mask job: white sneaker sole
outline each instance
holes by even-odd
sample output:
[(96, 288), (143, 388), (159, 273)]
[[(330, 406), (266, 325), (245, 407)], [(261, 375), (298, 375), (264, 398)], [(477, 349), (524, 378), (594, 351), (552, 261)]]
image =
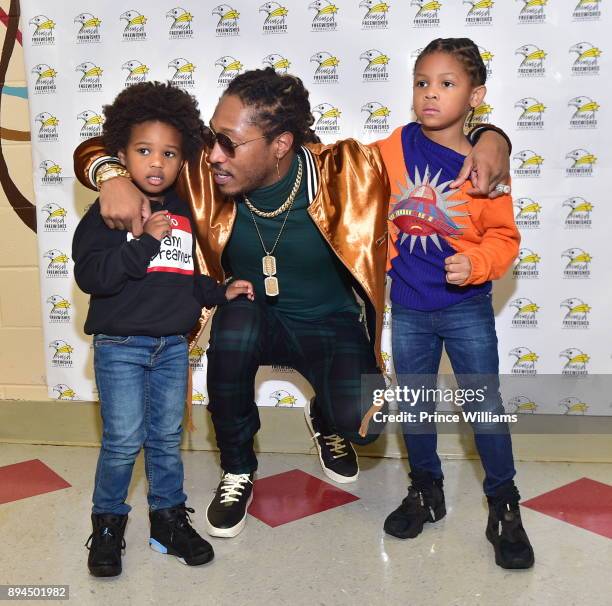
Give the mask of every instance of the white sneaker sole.
[(352, 476), (343, 476), (327, 468), (324, 464), (319, 444), (316, 438), (314, 437), (316, 432), (313, 427), (310, 414), (310, 402), (307, 402), (304, 407), (305, 420), (310, 432), (311, 432), (317, 451), (323, 472), (328, 478), (337, 483), (344, 484), (356, 482), (359, 475), (359, 469), (356, 474)]
[(248, 515), (247, 511), (253, 499), (253, 492), (251, 492), (245, 510), (245, 514), (241, 520), (235, 525), (229, 528), (217, 528), (210, 523), (208, 517), (208, 510), (210, 507), (210, 503), (207, 508), (206, 513), (206, 531), (211, 536), (223, 538), (232, 538), (238, 535), (245, 527), (247, 515)]

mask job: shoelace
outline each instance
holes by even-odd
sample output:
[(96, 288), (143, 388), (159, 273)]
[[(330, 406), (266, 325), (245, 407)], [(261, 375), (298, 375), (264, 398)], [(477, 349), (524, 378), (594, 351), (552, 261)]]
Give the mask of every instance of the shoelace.
[(187, 534), (191, 537), (195, 535), (199, 536), (195, 530), (191, 525), (192, 522), (189, 514), (195, 513), (195, 509), (188, 507), (182, 507), (177, 510), (177, 515), (174, 521), (173, 528), (171, 532), (170, 540), (173, 542), (175, 530)]
[[(326, 445), (332, 453), (332, 458), (337, 459), (348, 455), (349, 454), (346, 450), (347, 447), (345, 439), (340, 436), (335, 434), (321, 436), (324, 440)], [(314, 439), (322, 435), (320, 433), (315, 433)]]
[(252, 483), (249, 474), (237, 474), (225, 473), (223, 477), (220, 489), (222, 495), (219, 503), (237, 502), (242, 495), (246, 483)]
[[(116, 537), (110, 527), (106, 526), (99, 529), (100, 535), (100, 547), (104, 547), (110, 550), (115, 547)], [(88, 550), (91, 550), (91, 543), (96, 533), (97, 532), (93, 532), (86, 541), (85, 546)], [(121, 549), (125, 549), (126, 545), (125, 538), (122, 538), (121, 543)]]

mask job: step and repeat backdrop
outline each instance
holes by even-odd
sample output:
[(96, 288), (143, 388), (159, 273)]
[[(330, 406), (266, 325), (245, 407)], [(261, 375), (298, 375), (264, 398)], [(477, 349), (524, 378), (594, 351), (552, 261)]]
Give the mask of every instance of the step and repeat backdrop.
[[(80, 142), (101, 132), (103, 107), (125, 86), (145, 80), (167, 80), (197, 96), (206, 122), (228, 82), (244, 70), (269, 66), (299, 75), (310, 90), (316, 130), (325, 142), (352, 136), (366, 142), (385, 137), (393, 128), (411, 120), (411, 73), (416, 54), (436, 37), (471, 37), (478, 45), (489, 74), (487, 100), (476, 110), (480, 120), (502, 126), (514, 141), (511, 161), (516, 221), (523, 235), (516, 266), (495, 287), (501, 374), (522, 381), (504, 394), (508, 410), (531, 413), (612, 415), (612, 395), (599, 384), (612, 370), (612, 332), (609, 311), (612, 292), (612, 264), (606, 254), (612, 216), (609, 199), (610, 149), (610, 70), (612, 11), (609, 0), (464, 0), (289, 0), (277, 1), (237, 0), (228, 3), (156, 0), (101, 4), (72, 1), (23, 0), (22, 28), (30, 102), (34, 181), (36, 194), (49, 395), (62, 401), (95, 399), (90, 338), (81, 332), (88, 302), (73, 283), (71, 241), (75, 226), (94, 197), (77, 183), (72, 170), (72, 152)], [(309, 385), (292, 369), (271, 367), (259, 371), (257, 401), (264, 406), (300, 406), (312, 393)], [(206, 404), (206, 335), (191, 353), (194, 402)], [(384, 356), (388, 374), (392, 373), (389, 308), (385, 315)]]

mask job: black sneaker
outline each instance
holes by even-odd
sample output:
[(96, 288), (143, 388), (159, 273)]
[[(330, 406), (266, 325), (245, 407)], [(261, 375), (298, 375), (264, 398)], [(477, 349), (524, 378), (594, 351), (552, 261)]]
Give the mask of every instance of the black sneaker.
[(208, 506), (206, 514), (206, 530), (212, 536), (230, 538), (239, 534), (245, 526), (247, 514), (247, 509), (253, 498), (252, 494), (254, 473), (234, 474), (224, 472), (221, 481), (217, 487), (215, 496)]
[(126, 546), (124, 535), (128, 515), (106, 514), (91, 514), (93, 531), (85, 545), (89, 549), (88, 562), (89, 573), (97, 577), (109, 577), (121, 575), (122, 565), (121, 561), (122, 551)]
[(435, 522), (442, 518), (446, 515), (445, 500), (443, 490), (443, 479), (433, 479), (429, 473), (423, 472), (410, 472), (412, 483), (408, 490), (408, 495), (403, 500), (399, 507), (388, 516), (384, 523), (384, 529), (386, 533), (401, 539), (414, 538), (421, 533), (426, 522)]
[(191, 524), (189, 513), (194, 513), (194, 509), (186, 507), (184, 503), (174, 507), (155, 510), (149, 512), (151, 526), (149, 543), (152, 549), (160, 553), (176, 556), (180, 562), (190, 566), (202, 565), (211, 561), (214, 557), (214, 552), (212, 546), (198, 534)]
[(519, 506), (520, 494), (512, 481), (500, 487), (493, 497), (488, 496), (489, 516), (486, 531), (486, 537), (493, 545), (495, 552), (495, 560), (497, 565), (505, 569), (524, 569), (531, 568), (535, 562), (534, 552), (522, 523)]
[(324, 427), (321, 419), (311, 409), (311, 405), (309, 401), (305, 404), (304, 411), (306, 422), (315, 442), (324, 474), (332, 480), (338, 483), (349, 483), (357, 480), (359, 473), (359, 469), (357, 455), (351, 443), (341, 436), (327, 432)]

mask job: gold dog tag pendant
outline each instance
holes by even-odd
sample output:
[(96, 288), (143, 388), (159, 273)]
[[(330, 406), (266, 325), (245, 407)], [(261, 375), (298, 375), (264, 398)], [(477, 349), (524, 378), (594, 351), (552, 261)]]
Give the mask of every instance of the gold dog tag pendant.
[(272, 276), (267, 276), (264, 281), (265, 287), (265, 291), (266, 295), (271, 297), (278, 296), (279, 292), (278, 279)]
[(269, 276), (274, 276), (276, 273), (276, 260), (274, 256), (270, 255), (267, 255), (262, 258), (262, 267), (264, 275)]

